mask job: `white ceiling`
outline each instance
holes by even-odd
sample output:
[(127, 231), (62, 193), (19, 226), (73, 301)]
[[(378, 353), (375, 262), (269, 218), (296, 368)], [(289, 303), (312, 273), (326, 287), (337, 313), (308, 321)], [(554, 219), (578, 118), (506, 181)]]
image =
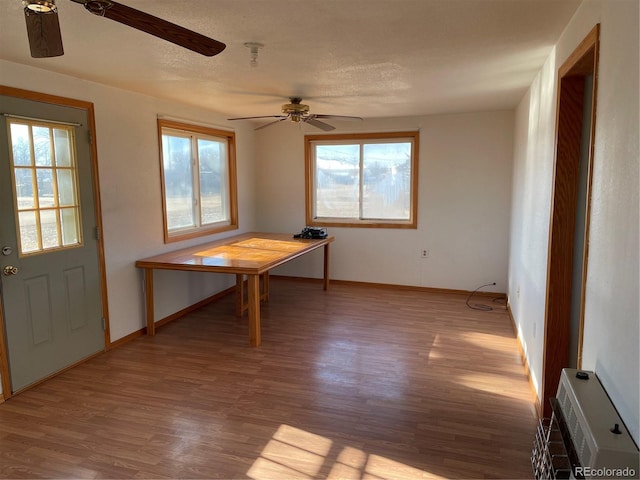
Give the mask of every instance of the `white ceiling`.
[[(404, 116), (438, 113), (513, 108), (522, 97), (581, 0), (119, 0), (125, 4), (219, 40), (228, 47), (215, 57), (205, 57), (110, 20), (92, 15), (81, 6), (68, 0), (57, 0), (65, 55), (57, 58), (37, 59), (30, 58), (21, 0), (2, 0), (0, 8), (0, 58), (163, 98), (205, 107), (229, 116), (277, 115), (289, 96), (302, 96), (313, 113), (373, 117)], [(250, 52), (244, 42), (263, 42), (256, 67), (250, 67)]]

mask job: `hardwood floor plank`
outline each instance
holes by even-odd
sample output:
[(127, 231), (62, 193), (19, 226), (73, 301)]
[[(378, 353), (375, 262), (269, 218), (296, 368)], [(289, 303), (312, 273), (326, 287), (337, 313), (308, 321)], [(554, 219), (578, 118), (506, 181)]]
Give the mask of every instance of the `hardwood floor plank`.
[(537, 421), (534, 402), (505, 306), (483, 299), (495, 309), (487, 312), (467, 309), (462, 295), (339, 284), (324, 292), (320, 283), (271, 278), (269, 302), (262, 305), (262, 344), (258, 349), (247, 346), (248, 321), (237, 318), (232, 294), (159, 328), (155, 337), (139, 337), (14, 397), (0, 405), (0, 478), (198, 478), (270, 480), (276, 478), (412, 479), (417, 478), (531, 478), (529, 457)]

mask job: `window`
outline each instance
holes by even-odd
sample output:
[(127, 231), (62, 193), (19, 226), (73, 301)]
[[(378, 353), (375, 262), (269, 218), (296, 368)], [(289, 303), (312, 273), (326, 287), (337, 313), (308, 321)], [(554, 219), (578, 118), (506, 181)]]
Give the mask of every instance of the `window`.
[(235, 159), (235, 133), (165, 120), (157, 120), (161, 142), (161, 163), (165, 236), (165, 243), (238, 228)]
[(395, 228), (417, 228), (417, 175), (419, 132), (399, 132), (395, 133), (322, 135), (305, 135), (306, 183), (306, 221), (308, 225)]
[(20, 255), (30, 255), (57, 249), (70, 248), (82, 245), (75, 144), (74, 127), (37, 121), (11, 120), (7, 123), (9, 128), (10, 157), (17, 225), (19, 250)]

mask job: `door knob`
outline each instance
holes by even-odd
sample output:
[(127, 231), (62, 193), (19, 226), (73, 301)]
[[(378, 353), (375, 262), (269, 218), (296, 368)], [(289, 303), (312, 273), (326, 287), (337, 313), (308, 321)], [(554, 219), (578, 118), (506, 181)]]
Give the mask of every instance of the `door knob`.
[(3, 268), (3, 272), (5, 276), (7, 276), (16, 275), (18, 272), (18, 268), (14, 266), (8, 265)]

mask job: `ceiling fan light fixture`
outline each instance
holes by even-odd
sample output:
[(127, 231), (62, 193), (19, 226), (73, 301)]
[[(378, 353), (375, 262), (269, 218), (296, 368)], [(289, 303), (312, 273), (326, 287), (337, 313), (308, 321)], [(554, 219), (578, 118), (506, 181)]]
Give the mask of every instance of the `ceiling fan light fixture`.
[(53, 1), (49, 0), (23, 0), (24, 13), (31, 56), (34, 58), (47, 58), (59, 56), (64, 54), (57, 9)]
[(302, 97), (293, 96), (289, 98), (290, 103), (282, 105), (281, 110), (281, 115), (254, 116), (250, 117), (229, 118), (228, 120), (247, 120), (269, 118), (273, 118), (277, 119), (258, 127), (254, 130), (260, 130), (274, 124), (287, 120), (300, 125), (304, 123), (325, 131), (335, 130), (335, 127), (319, 119), (333, 119), (356, 120), (362, 120), (362, 117), (345, 116), (339, 115), (311, 114), (308, 105), (302, 103)]
[(309, 114), (309, 106), (301, 103), (302, 99), (299, 97), (290, 97), (290, 102), (292, 103), (282, 105), (282, 113), (289, 116), (291, 121), (298, 123), (305, 117)]
[(25, 9), (25, 13), (32, 13), (41, 14), (56, 13), (57, 8), (53, 0), (23, 0), (23, 4)]

